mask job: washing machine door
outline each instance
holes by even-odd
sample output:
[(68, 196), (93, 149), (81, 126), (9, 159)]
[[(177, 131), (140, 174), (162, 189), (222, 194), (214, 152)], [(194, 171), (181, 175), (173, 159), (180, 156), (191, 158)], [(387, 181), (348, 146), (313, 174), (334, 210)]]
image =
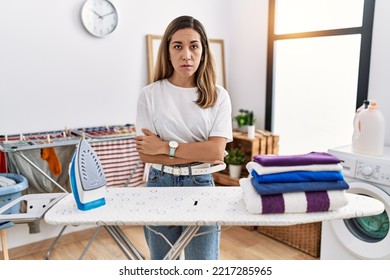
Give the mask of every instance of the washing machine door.
[(390, 240), (389, 225), (390, 203), (390, 196), (382, 188), (360, 181), (348, 182), (350, 187), (349, 192), (369, 196), (379, 200), (385, 204), (385, 211), (379, 215), (341, 220), (334, 220), (330, 222), (334, 234), (351, 254), (360, 259), (390, 259)]

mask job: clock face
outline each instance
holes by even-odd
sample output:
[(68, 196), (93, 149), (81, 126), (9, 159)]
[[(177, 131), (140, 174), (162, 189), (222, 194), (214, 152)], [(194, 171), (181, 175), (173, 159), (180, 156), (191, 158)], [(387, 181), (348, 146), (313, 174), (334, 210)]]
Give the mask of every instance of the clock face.
[(117, 26), (118, 22), (118, 15), (116, 10), (114, 6), (110, 1), (106, 0), (88, 0), (83, 4), (81, 15), (82, 21), (84, 25), (88, 32), (97, 37), (103, 37), (113, 32)]

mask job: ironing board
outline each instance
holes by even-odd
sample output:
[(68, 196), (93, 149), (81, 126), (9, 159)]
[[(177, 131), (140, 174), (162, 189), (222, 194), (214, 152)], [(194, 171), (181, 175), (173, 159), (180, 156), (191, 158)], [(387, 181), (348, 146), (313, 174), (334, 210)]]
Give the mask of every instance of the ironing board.
[(160, 188), (136, 187), (134, 188), (113, 188), (107, 189), (105, 206), (84, 212), (78, 210), (71, 194), (65, 196), (46, 213), (44, 218), (47, 223), (57, 225), (102, 225), (111, 233), (117, 237), (117, 242), (122, 243), (121, 247), (129, 259), (143, 259), (143, 257), (119, 227), (124, 225), (139, 226), (151, 225), (155, 226), (168, 225), (179, 225), (188, 226), (186, 230), (163, 259), (176, 259), (197, 232), (200, 226), (209, 225), (232, 226), (281, 226), (317, 222), (336, 219), (344, 219), (381, 214), (384, 210), (384, 204), (377, 200), (366, 196), (346, 193), (349, 201), (348, 205), (335, 211), (292, 214), (252, 214), (247, 211), (243, 200), (241, 187), (166, 187)]

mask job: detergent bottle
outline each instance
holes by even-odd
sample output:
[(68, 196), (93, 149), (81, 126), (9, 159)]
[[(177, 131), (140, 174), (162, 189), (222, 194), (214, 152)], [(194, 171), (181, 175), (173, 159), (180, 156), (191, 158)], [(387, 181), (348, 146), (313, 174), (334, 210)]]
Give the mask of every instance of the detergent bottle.
[(371, 101), (367, 108), (361, 107), (358, 110), (354, 120), (354, 130), (352, 142), (352, 150), (357, 153), (379, 156), (383, 154), (384, 147), (385, 129), (385, 121), (383, 115), (378, 108), (377, 101)]

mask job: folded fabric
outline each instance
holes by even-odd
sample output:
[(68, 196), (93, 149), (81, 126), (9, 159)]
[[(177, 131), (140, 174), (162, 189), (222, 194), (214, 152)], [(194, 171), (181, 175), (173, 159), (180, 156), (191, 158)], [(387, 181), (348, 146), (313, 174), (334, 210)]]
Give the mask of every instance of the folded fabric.
[(311, 165), (291, 166), (275, 166), (265, 167), (256, 162), (252, 161), (251, 161), (246, 164), (246, 168), (250, 174), (253, 170), (255, 170), (257, 174), (269, 174), (286, 172), (297, 171), (342, 171), (343, 167), (340, 163), (336, 164), (315, 164)]
[(270, 183), (293, 182), (299, 182), (322, 181), (336, 181), (344, 179), (343, 175), (341, 171), (295, 171), (278, 173), (268, 174), (264, 175), (258, 174), (253, 170), (251, 174), (256, 182), (261, 183)]
[(263, 166), (292, 166), (300, 165), (323, 164), (335, 164), (340, 163), (339, 159), (333, 155), (323, 152), (311, 152), (306, 154), (292, 155), (254, 155), (253, 160)]
[(295, 182), (273, 183), (260, 183), (256, 182), (255, 177), (250, 178), (252, 185), (259, 195), (268, 195), (284, 193), (296, 192), (315, 191), (338, 190), (345, 190), (349, 188), (349, 186), (345, 180), (331, 181), (322, 181), (300, 182)]
[(348, 201), (345, 195), (345, 191), (341, 190), (320, 191), (287, 193), (271, 195), (259, 195), (253, 187), (249, 178), (245, 178), (240, 179), (240, 183), (243, 193), (243, 198), (247, 211), (251, 213), (262, 214), (293, 213), (305, 213), (330, 211), (339, 209), (347, 205)]
[(15, 180), (11, 179), (8, 178), (4, 176), (0, 176), (0, 187), (4, 187), (13, 185), (17, 184)]

